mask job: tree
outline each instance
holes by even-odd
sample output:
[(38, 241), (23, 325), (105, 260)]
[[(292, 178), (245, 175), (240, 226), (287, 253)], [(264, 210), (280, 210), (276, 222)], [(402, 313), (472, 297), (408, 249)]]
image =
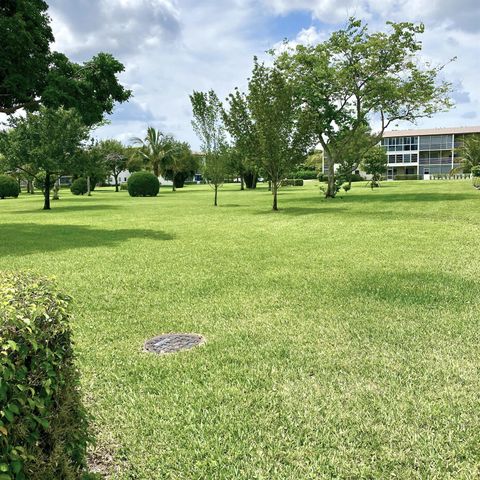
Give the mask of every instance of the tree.
[(431, 117), (434, 113), (448, 109), (451, 105), (449, 98), (450, 84), (437, 81), (443, 66), (433, 67), (421, 64), (419, 56), (422, 46), (417, 36), (424, 32), (424, 26), (406, 22), (400, 23), (387, 22), (390, 32), (369, 33), (367, 27), (361, 21), (351, 18), (346, 28), (333, 33), (329, 39), (314, 46), (299, 45), (294, 49), (280, 53), (275, 59), (276, 65), (284, 71), (295, 84), (295, 89), (303, 106), (303, 113), (309, 120), (315, 142), (321, 144), (325, 154), (328, 170), (328, 180), (327, 197), (334, 197), (336, 193), (335, 176), (335, 164), (341, 163), (343, 152), (351, 150), (351, 143), (358, 140), (357, 131), (368, 130), (374, 121), (378, 121), (380, 128), (361, 149), (358, 158), (379, 142), (385, 130), (396, 121), (414, 122), (421, 117)]
[(208, 182), (214, 190), (214, 206), (218, 206), (218, 189), (224, 182), (227, 171), (227, 158), (226, 151), (227, 145), (225, 129), (222, 114), (222, 105), (214, 91), (210, 90), (209, 92), (199, 92), (195, 91), (190, 96), (193, 112), (193, 118), (192, 125), (194, 130), (201, 142), (204, 155), (204, 175)]
[(53, 109), (63, 107), (67, 109), (76, 108), (86, 125), (93, 125), (102, 121), (105, 113), (111, 113), (115, 102), (124, 102), (130, 98), (131, 92), (118, 83), (117, 74), (124, 70), (124, 66), (108, 53), (100, 53), (82, 65), (72, 62), (63, 54), (50, 51), (50, 43), (54, 41), (47, 12), (48, 7), (45, 1), (37, 0), (27, 0), (17, 1), (9, 0), (0, 3), (0, 32), (2, 32), (2, 48), (0, 52), (0, 112), (10, 114), (21, 108), (31, 111), (37, 110), (40, 104)]
[(10, 119), (11, 129), (3, 133), (4, 141), (0, 142), (4, 149), (4, 154), (13, 169), (21, 170), (38, 179), (40, 173), (44, 174), (45, 178), (44, 201), (44, 210), (50, 210), (50, 197), (51, 181), (54, 176), (59, 176), (74, 169), (79, 157), (81, 144), (88, 139), (89, 129), (83, 122), (81, 117), (75, 109), (48, 109), (42, 106), (39, 111), (34, 113), (28, 113), (25, 118), (15, 117)]
[(366, 152), (362, 160), (363, 170), (369, 175), (371, 175), (370, 184), (372, 189), (380, 186), (379, 182), (382, 177), (386, 173), (388, 160), (386, 151), (382, 146), (378, 145), (373, 147)]
[(109, 168), (104, 158), (102, 150), (94, 140), (92, 139), (89, 144), (83, 146), (78, 160), (72, 173), (76, 176), (85, 178), (87, 187), (86, 195), (90, 196), (93, 189), (98, 182), (105, 180), (109, 173)]
[(108, 173), (114, 178), (115, 187), (115, 191), (119, 192), (119, 183), (118, 179), (119, 175), (122, 171), (126, 170), (127, 166), (128, 158), (125, 152), (125, 148), (120, 141), (112, 139), (108, 139), (99, 142), (96, 148), (97, 148)]
[(255, 57), (252, 76), (249, 82), (247, 99), (255, 130), (255, 135), (258, 140), (258, 158), (261, 166), (267, 174), (271, 184), (273, 199), (273, 210), (278, 210), (277, 194), (281, 181), (296, 165), (306, 158), (307, 150), (311, 140), (308, 136), (300, 115), (300, 106), (296, 99), (292, 85), (277, 67), (270, 68), (258, 62)]
[(36, 107), (37, 99), (45, 87), (49, 66), (50, 44), (54, 39), (49, 23), (49, 18), (47, 12), (48, 6), (46, 2), (39, 0), (31, 0), (15, 1), (10, 0), (0, 2), (0, 30), (2, 38), (2, 47), (0, 51), (0, 112), (10, 114), (21, 108)]
[(160, 176), (161, 164), (162, 161), (172, 147), (173, 137), (166, 135), (160, 131), (152, 127), (148, 127), (146, 136), (142, 139), (138, 137), (131, 138), (131, 141), (135, 144), (141, 146), (139, 152), (150, 165), (154, 174), (157, 178)]
[(174, 140), (171, 144), (171, 148), (164, 158), (161, 166), (162, 174), (166, 180), (172, 180), (172, 190), (176, 192), (176, 188), (182, 188), (186, 179), (193, 176), (199, 166), (196, 158), (192, 153), (189, 144), (185, 142), (181, 142)]
[(461, 167), (464, 173), (470, 173), (474, 166), (480, 165), (480, 135), (472, 134), (474, 135), (464, 136), (463, 143), (459, 149), (459, 153), (461, 160)]
[(236, 88), (234, 92), (229, 95), (227, 99), (229, 106), (228, 110), (222, 109), (223, 117), (226, 128), (228, 132), (234, 141), (234, 146), (229, 157), (229, 164), (233, 172), (241, 178), (241, 190), (243, 190), (245, 177), (247, 177), (247, 188), (255, 188), (256, 184), (257, 173), (256, 156), (258, 152), (258, 140), (252, 117), (249, 110), (247, 97)]

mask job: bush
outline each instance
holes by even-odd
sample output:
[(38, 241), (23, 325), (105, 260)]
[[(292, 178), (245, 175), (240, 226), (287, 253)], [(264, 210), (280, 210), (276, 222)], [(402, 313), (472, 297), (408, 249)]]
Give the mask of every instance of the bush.
[(344, 182), (346, 183), (343, 183), (341, 188), (347, 193), (351, 188), (351, 186), (348, 182)]
[(127, 184), (128, 191), (130, 196), (134, 197), (143, 196), (156, 196), (158, 193), (160, 188), (160, 184), (157, 177), (154, 174), (144, 171), (133, 173), (129, 178)]
[(297, 170), (293, 175), (294, 178), (299, 179), (308, 180), (312, 180), (317, 179), (318, 175), (316, 171), (314, 170)]
[(359, 174), (353, 173), (352, 175), (351, 173), (350, 181), (353, 182), (359, 182), (367, 180)]
[(79, 480), (85, 468), (86, 448), (89, 441), (87, 418), (79, 395), (79, 374), (75, 367), (71, 338), (69, 305), (70, 299), (59, 292), (51, 281), (34, 275), (2, 274), (0, 278), (0, 349), (2, 353), (0, 360), (0, 479), (24, 479), (35, 480), (56, 479)]
[(126, 191), (128, 190), (128, 186), (127, 182), (124, 182), (120, 184), (120, 190), (122, 191)]
[(18, 182), (12, 177), (5, 175), (0, 175), (0, 199), (3, 199), (7, 197), (12, 197), (17, 198), (20, 192), (20, 188)]
[(87, 179), (83, 178), (77, 178), (72, 184), (70, 189), (71, 191), (74, 195), (83, 195), (87, 193), (88, 192)]
[(471, 173), (473, 177), (480, 177), (480, 165), (476, 165), (471, 168)]
[(281, 186), (303, 186), (304, 184), (304, 180), (302, 179), (285, 179), (281, 181)]
[(480, 176), (478, 176), (473, 178), (473, 186), (478, 189), (480, 189)]

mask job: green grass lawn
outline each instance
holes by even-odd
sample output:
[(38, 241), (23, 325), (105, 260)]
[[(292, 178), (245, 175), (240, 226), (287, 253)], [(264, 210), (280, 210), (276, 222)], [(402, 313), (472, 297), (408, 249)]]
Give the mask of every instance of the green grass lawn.
[[(95, 191), (93, 197), (75, 197), (65, 191), (50, 212), (43, 212), (40, 194), (0, 201), (0, 270), (31, 270), (55, 276), (65, 292), (74, 296), (75, 337), (86, 402), (94, 416), (98, 440), (96, 456), (115, 459), (110, 478), (127, 479), (474, 479), (480, 477), (480, 294), (480, 193), (466, 181), (385, 183), (376, 192), (357, 184), (339, 199), (324, 201), (316, 183), (280, 191), (278, 213), (271, 212), (271, 196), (264, 186), (256, 191), (238, 191), (238, 185), (226, 185), (219, 194), (220, 207), (213, 208), (213, 192), (207, 187), (191, 186), (175, 193), (162, 189), (158, 198), (130, 198), (126, 192)], [(207, 338), (206, 345), (177, 355), (157, 356), (141, 352), (144, 340), (163, 332), (198, 332)]]

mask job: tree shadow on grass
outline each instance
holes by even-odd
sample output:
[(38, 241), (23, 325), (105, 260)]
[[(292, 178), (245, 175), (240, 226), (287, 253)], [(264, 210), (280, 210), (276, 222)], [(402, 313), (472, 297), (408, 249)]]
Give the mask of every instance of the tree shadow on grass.
[(288, 203), (292, 202), (317, 203), (321, 202), (323, 204), (327, 203), (331, 205), (344, 202), (352, 204), (357, 203), (366, 203), (381, 202), (385, 204), (399, 202), (414, 202), (418, 203), (427, 202), (448, 202), (468, 200), (474, 199), (474, 192), (470, 193), (433, 193), (429, 192), (411, 193), (391, 193), (391, 191), (386, 191), (374, 190), (373, 192), (368, 189), (367, 191), (360, 193), (337, 195), (336, 199), (326, 199), (320, 194), (315, 196), (301, 197), (296, 198), (292, 197), (288, 199)]
[(93, 228), (80, 225), (68, 225), (24, 223), (12, 223), (0, 225), (0, 256), (19, 256), (37, 253), (50, 252), (55, 252), (72, 249), (104, 247), (115, 247), (124, 242), (133, 239), (144, 239), (158, 241), (174, 240), (174, 236), (165, 232), (145, 229), (117, 229), (113, 230)]
[(437, 271), (407, 272), (389, 271), (383, 272), (357, 274), (352, 282), (340, 289), (346, 298), (359, 298), (366, 302), (371, 299), (399, 306), (418, 306), (441, 309), (447, 307), (455, 309), (462, 309), (466, 305), (475, 303), (478, 290), (480, 286), (480, 282), (453, 274), (442, 273)]
[(314, 207), (294, 207), (286, 205), (278, 208), (280, 209), (275, 213), (271, 208), (269, 209), (260, 210), (255, 212), (256, 215), (282, 215), (295, 216), (316, 215), (329, 214), (338, 212), (342, 212), (346, 209), (342, 208), (338, 208), (334, 209), (330, 208)]
[(38, 208), (26, 210), (16, 210), (7, 213), (18, 215), (16, 214), (29, 214), (42, 212), (46, 215), (62, 214), (79, 211), (86, 213), (93, 211), (99, 211), (119, 209), (121, 207), (117, 205), (104, 204), (86, 205), (79, 205), (77, 204), (73, 205), (62, 203), (61, 205), (53, 202), (52, 209), (45, 213), (42, 208), (43, 204), (38, 207)]

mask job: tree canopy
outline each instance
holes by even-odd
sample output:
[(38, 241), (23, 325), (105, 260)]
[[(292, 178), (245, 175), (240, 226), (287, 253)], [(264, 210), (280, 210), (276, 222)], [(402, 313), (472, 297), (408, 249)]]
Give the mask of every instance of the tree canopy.
[(421, 63), (419, 56), (422, 46), (418, 36), (424, 32), (424, 26), (406, 22), (397, 23), (387, 22), (389, 31), (369, 33), (366, 23), (352, 18), (345, 28), (333, 33), (328, 39), (316, 45), (299, 45), (294, 49), (288, 49), (275, 57), (276, 64), (295, 84), (295, 90), (303, 106), (303, 113), (311, 127), (316, 143), (320, 143), (324, 149), (329, 177), (327, 196), (336, 196), (334, 165), (341, 161), (345, 151), (351, 150), (351, 141), (358, 142), (357, 132), (373, 130), (372, 125), (378, 122), (379, 128), (362, 147), (359, 157), (378, 142), (386, 128), (398, 121), (413, 122), (422, 117), (429, 117), (452, 106), (449, 98), (450, 84), (437, 80), (443, 66), (433, 66)]
[(85, 63), (79, 64), (70, 61), (64, 54), (50, 51), (50, 45), (54, 39), (49, 23), (50, 19), (47, 13), (48, 5), (42, 0), (6, 0), (0, 4), (0, 30), (2, 37), (2, 47), (0, 51), (0, 112), (10, 114), (22, 108), (28, 111), (37, 110), (40, 104), (52, 108), (76, 108), (85, 124), (90, 126), (102, 122), (104, 115), (112, 112), (115, 102), (125, 102), (130, 98), (131, 92), (119, 83), (117, 76), (125, 67), (109, 53), (100, 53)]

